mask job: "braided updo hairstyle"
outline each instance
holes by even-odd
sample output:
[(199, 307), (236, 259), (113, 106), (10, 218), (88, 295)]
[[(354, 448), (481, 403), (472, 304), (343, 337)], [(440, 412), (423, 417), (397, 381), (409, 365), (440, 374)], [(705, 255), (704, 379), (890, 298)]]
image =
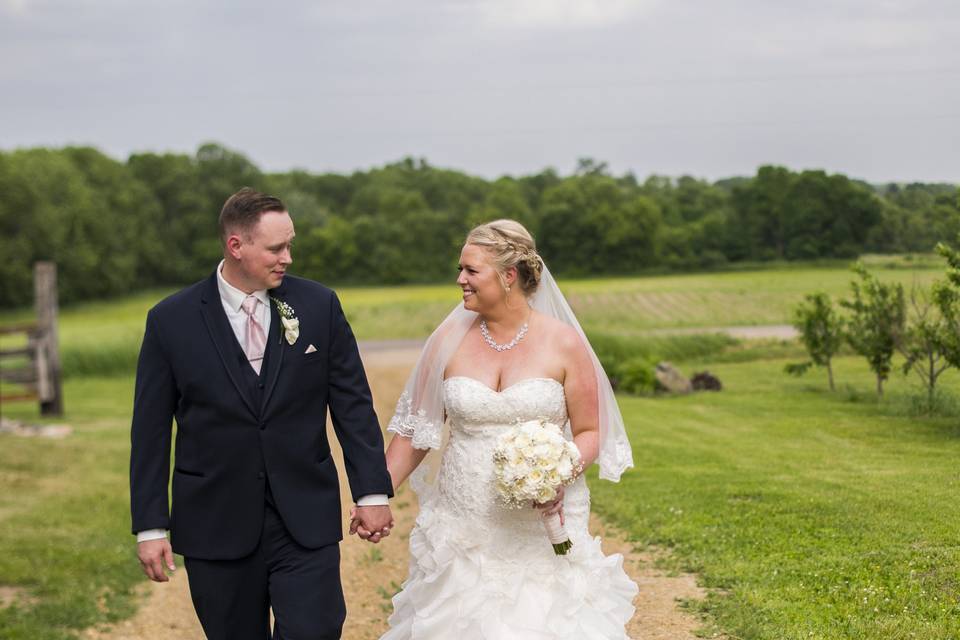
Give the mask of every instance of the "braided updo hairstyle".
[(516, 284), (525, 296), (530, 297), (537, 289), (543, 268), (543, 263), (538, 253), (532, 236), (521, 223), (509, 219), (500, 219), (476, 227), (467, 235), (466, 244), (484, 247), (491, 254), (493, 263), (505, 288), (506, 284), (503, 275), (510, 267), (516, 267), (518, 276)]

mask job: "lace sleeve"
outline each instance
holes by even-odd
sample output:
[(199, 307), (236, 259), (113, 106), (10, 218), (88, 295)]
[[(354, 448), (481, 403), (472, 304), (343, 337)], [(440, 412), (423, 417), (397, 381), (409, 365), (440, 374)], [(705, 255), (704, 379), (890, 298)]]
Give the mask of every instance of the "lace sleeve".
[(399, 398), (394, 414), (389, 423), (387, 431), (412, 440), (413, 447), (419, 449), (435, 449), (441, 447), (442, 435), (442, 424), (428, 418), (425, 410), (421, 409), (415, 412), (412, 405), (412, 399), (409, 392), (404, 391)]

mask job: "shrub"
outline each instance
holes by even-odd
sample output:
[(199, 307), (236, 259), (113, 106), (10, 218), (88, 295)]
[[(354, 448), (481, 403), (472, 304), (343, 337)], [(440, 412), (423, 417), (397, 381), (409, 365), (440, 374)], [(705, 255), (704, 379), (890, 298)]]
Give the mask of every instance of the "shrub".
[(616, 368), (613, 378), (616, 384), (615, 389), (637, 395), (649, 394), (655, 390), (655, 373), (656, 363), (642, 356), (638, 356), (621, 363)]

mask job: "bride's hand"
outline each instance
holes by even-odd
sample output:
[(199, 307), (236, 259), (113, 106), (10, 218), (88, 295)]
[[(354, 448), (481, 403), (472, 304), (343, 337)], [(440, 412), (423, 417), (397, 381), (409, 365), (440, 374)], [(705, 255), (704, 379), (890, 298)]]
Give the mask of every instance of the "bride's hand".
[(561, 524), (564, 524), (563, 501), (565, 493), (565, 489), (562, 485), (558, 488), (556, 498), (550, 502), (542, 503), (535, 503), (535, 508), (542, 510), (544, 517), (550, 515), (559, 514), (561, 522)]

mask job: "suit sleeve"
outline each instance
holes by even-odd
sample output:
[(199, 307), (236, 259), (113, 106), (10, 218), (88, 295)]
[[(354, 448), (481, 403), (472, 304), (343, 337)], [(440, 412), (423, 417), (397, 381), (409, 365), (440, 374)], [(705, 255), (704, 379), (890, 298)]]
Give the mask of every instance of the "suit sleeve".
[(163, 348), (157, 328), (155, 315), (152, 310), (147, 316), (146, 329), (138, 360), (131, 434), (130, 485), (132, 524), (133, 533), (153, 529), (169, 529), (169, 502), (168, 491), (172, 424), (177, 402), (177, 390), (171, 367)]
[(372, 398), (355, 338), (344, 314), (338, 298), (334, 293), (331, 306), (329, 354), (328, 398), (333, 425), (343, 451), (347, 475), (354, 501), (369, 494), (384, 494), (393, 497), (392, 484), (386, 466), (383, 437), (373, 406)]

